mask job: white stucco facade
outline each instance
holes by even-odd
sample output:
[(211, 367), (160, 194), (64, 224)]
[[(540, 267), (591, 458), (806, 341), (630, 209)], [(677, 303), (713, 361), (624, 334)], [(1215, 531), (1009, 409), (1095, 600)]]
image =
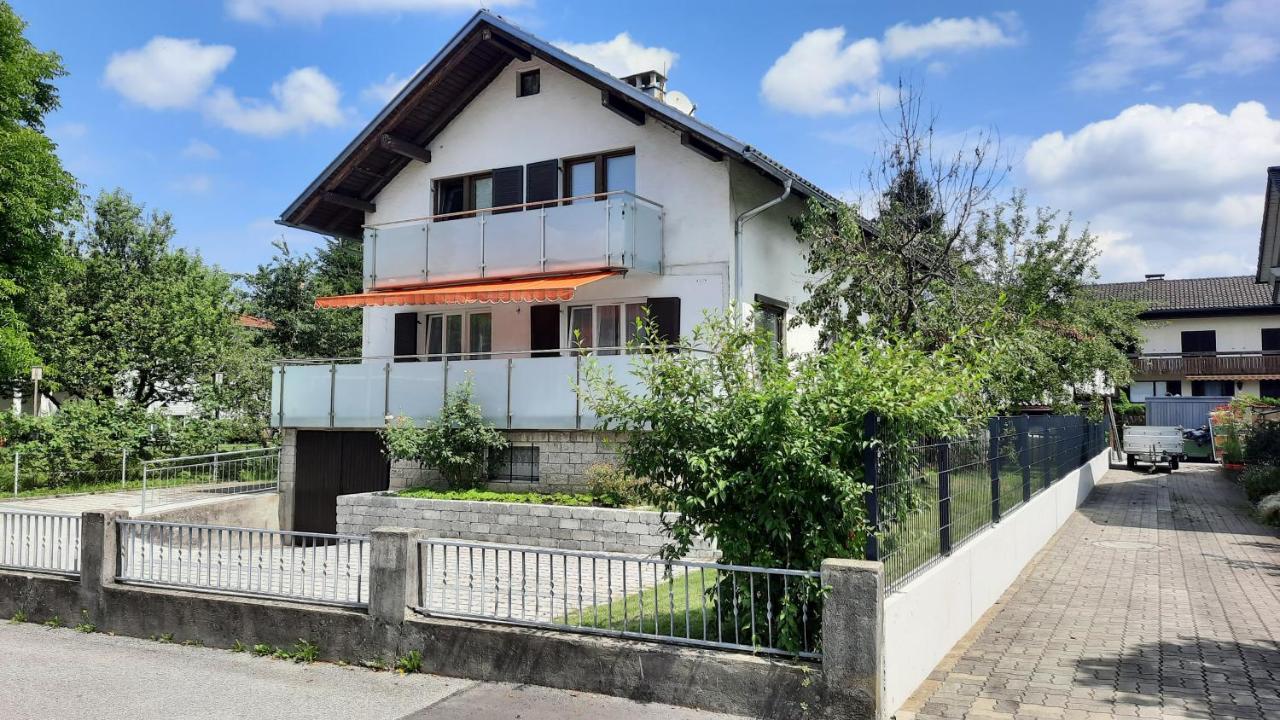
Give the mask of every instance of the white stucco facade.
[[(1188, 317), (1150, 320), (1143, 329), (1142, 354), (1147, 356), (1176, 355), (1183, 352), (1183, 332), (1213, 331), (1217, 353), (1260, 353), (1263, 349), (1263, 329), (1280, 329), (1280, 312), (1273, 314), (1228, 315)], [(1142, 372), (1141, 363), (1129, 390), (1130, 401), (1139, 402), (1150, 396), (1179, 395), (1189, 396), (1193, 394), (1193, 385), (1186, 375), (1171, 376), (1167, 374), (1156, 375)], [(1243, 376), (1231, 378), (1229, 372), (1220, 379), (1208, 380), (1213, 385), (1200, 394), (1206, 395), (1229, 394), (1261, 395), (1263, 387), (1260, 379)]]

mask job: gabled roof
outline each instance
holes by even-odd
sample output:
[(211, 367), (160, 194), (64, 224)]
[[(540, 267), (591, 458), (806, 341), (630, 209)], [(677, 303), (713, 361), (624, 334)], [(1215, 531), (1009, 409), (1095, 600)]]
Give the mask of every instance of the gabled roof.
[(1258, 265), (1255, 278), (1258, 282), (1271, 283), (1280, 278), (1274, 278), (1270, 268), (1280, 265), (1280, 166), (1269, 167), (1263, 209), (1263, 217), (1260, 236)]
[(441, 130), (514, 59), (536, 57), (601, 90), (611, 101), (688, 134), (691, 146), (702, 152), (727, 156), (747, 163), (781, 184), (791, 179), (795, 194), (834, 202), (830, 195), (753, 147), (715, 129), (485, 10), (480, 10), (326, 168), (284, 212), (278, 222), (293, 227), (359, 239), (368, 202), (410, 161), (405, 155), (388, 149), (387, 143), (405, 143), (424, 149)]
[(1257, 283), (1252, 276), (1229, 276), (1223, 277), (1184, 279), (1155, 279), (1143, 281), (1091, 285), (1092, 290), (1104, 299), (1141, 302), (1145, 306), (1144, 317), (1169, 317), (1224, 314), (1280, 313), (1280, 307), (1271, 302), (1270, 287)]

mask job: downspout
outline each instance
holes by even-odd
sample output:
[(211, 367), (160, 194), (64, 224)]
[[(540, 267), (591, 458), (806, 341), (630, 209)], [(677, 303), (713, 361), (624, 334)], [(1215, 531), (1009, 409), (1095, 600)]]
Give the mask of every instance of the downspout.
[(739, 214), (735, 222), (734, 237), (734, 312), (736, 317), (741, 311), (741, 291), (744, 275), (742, 261), (742, 235), (745, 224), (763, 212), (787, 199), (791, 194), (793, 182), (789, 177), (784, 183), (781, 195), (758, 206)]

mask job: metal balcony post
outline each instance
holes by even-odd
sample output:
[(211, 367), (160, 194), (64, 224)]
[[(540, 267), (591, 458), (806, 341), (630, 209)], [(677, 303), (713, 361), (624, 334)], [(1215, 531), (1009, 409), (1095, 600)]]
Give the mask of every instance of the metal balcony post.
[(422, 226), (423, 238), (423, 257), (424, 261), (423, 270), (423, 281), (427, 282), (430, 276), (429, 247), (429, 238), (430, 232), (428, 223), (424, 222)]
[(513, 358), (507, 357), (506, 380), (506, 410), (507, 428), (511, 430), (513, 416), (511, 403), (512, 389), (512, 382), (511, 384), (513, 365)]
[(376, 287), (377, 281), (377, 269), (378, 229), (370, 229), (371, 237), (370, 257), (369, 280), (369, 288)]
[(384, 364), (384, 413), (383, 411), (384, 424), (386, 418), (390, 415), (389, 400), (389, 389), (391, 369), (391, 362), (389, 361)]
[(605, 267), (612, 267), (611, 224), (611, 216), (612, 196), (607, 195), (605, 201), (605, 230), (604, 234), (605, 254)]
[(336, 363), (330, 363), (330, 377), (329, 400), (329, 427), (335, 427), (335, 406), (336, 384)]
[(480, 234), (480, 258), (479, 273), (481, 278), (486, 277), (486, 268), (485, 225), (486, 223), (484, 215), (478, 215)]
[(279, 398), (278, 425), (283, 431), (285, 420), (285, 401), (284, 390), (286, 366), (281, 364), (279, 371)]
[(546, 264), (547, 260), (546, 253), (546, 209), (545, 205), (539, 208), (540, 253), (540, 268), (542, 272), (546, 272)]

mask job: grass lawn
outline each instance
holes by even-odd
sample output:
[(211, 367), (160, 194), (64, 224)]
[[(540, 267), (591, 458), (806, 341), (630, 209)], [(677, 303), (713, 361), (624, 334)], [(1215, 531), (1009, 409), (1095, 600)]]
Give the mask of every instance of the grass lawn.
[[(713, 569), (690, 569), (688, 573), (619, 599), (584, 608), (581, 613), (575, 612), (556, 618), (556, 622), (572, 626), (697, 639), (716, 639), (716, 620), (714, 604), (708, 602), (704, 590), (715, 587), (717, 572)], [(703, 618), (704, 609), (706, 613), (707, 625), (704, 635)], [(731, 630), (731, 623), (726, 624)]]

